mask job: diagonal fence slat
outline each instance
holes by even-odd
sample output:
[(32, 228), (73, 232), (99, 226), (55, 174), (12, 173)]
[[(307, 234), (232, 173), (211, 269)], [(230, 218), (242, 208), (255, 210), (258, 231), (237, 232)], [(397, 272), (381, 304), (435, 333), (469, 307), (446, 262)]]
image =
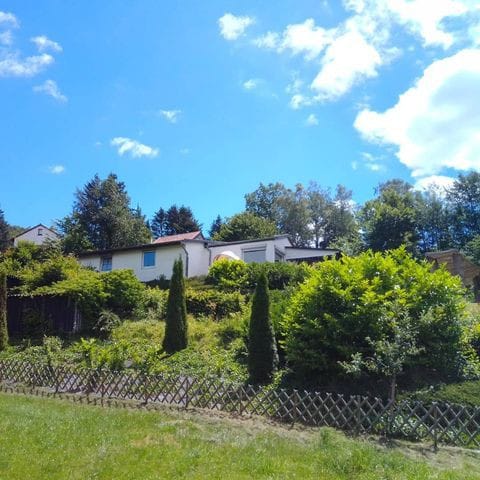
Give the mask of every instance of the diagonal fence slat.
[(152, 375), (136, 371), (126, 371), (116, 372), (104, 369), (88, 369), (12, 360), (0, 360), (0, 384), (7, 386), (25, 386), (43, 389), (56, 393), (74, 393), (110, 399), (130, 400), (146, 404), (150, 403), (173, 405), (182, 408), (198, 408), (222, 411), (244, 415), (261, 415), (284, 422), (297, 423), (314, 426), (328, 426), (356, 433), (373, 433), (414, 440), (431, 440), (435, 443), (463, 446), (480, 447), (480, 408), (442, 403), (424, 404), (420, 402), (403, 401), (398, 403), (390, 403), (378, 398), (362, 396), (347, 396), (331, 393), (267, 388), (222, 381), (218, 378), (160, 374)]

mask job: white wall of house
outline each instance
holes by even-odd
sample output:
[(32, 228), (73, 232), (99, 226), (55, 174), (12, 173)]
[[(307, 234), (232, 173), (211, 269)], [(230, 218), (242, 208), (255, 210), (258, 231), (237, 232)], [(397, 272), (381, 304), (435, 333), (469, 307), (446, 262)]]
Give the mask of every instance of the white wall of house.
[[(111, 256), (112, 260), (112, 270), (125, 269), (131, 269), (140, 281), (145, 282), (157, 279), (163, 274), (167, 279), (171, 277), (174, 261), (180, 257), (186, 266), (186, 255), (181, 245), (167, 245), (150, 249), (146, 248), (122, 251), (115, 251), (110, 254), (102, 255), (95, 254), (90, 256), (83, 256), (78, 261), (84, 266), (91, 267), (101, 271), (101, 266), (102, 258)], [(147, 267), (143, 265), (144, 252), (155, 252), (155, 265)]]
[(19, 241), (26, 241), (31, 242), (37, 245), (41, 245), (47, 240), (55, 240), (59, 237), (55, 232), (41, 225), (25, 232), (14, 239), (14, 246), (17, 246)]
[(188, 253), (188, 277), (202, 276), (207, 274), (210, 262), (210, 253), (204, 242), (192, 241), (184, 241), (184, 246)]
[[(251, 261), (258, 261), (263, 257), (263, 261), (274, 262), (275, 260), (275, 252), (276, 250), (281, 253), (285, 253), (285, 247), (291, 245), (289, 238), (281, 236), (273, 239), (254, 241), (248, 241), (240, 243), (229, 243), (224, 245), (210, 246), (212, 262), (215, 256), (225, 251), (230, 251), (237, 255), (241, 259), (248, 262)], [(264, 254), (260, 253), (263, 251), (265, 252)]]

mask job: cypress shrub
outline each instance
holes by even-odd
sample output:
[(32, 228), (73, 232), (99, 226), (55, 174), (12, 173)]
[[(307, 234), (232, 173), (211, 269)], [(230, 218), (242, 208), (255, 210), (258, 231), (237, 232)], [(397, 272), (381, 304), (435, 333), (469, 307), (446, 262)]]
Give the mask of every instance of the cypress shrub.
[(7, 294), (6, 273), (0, 269), (0, 351), (6, 350), (8, 343), (7, 315)]
[(168, 353), (174, 353), (186, 348), (188, 343), (187, 332), (188, 327), (187, 322), (186, 300), (185, 291), (185, 284), (183, 274), (183, 262), (180, 258), (174, 262), (172, 277), (171, 279), (167, 303), (166, 320), (165, 334), (163, 344), (164, 350)]
[(269, 294), (267, 277), (265, 272), (261, 272), (259, 276), (253, 297), (250, 322), (249, 326), (248, 349), (248, 368), (251, 382), (257, 384), (267, 384), (272, 378), (273, 374), (276, 370), (278, 363), (278, 356), (273, 326), (270, 318), (269, 305)]

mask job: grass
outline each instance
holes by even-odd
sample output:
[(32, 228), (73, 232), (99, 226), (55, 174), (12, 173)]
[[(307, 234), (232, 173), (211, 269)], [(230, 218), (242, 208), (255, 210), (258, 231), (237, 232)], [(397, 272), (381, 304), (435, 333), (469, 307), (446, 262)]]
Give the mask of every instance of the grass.
[(227, 418), (213, 418), (202, 414), (173, 411), (152, 412), (74, 405), (64, 401), (16, 395), (0, 394), (0, 479), (46, 479), (50, 480), (101, 479), (244, 479), (257, 478), (280, 479), (386, 479), (433, 480), (480, 479), (480, 455), (446, 448), (436, 455), (418, 447), (386, 448), (365, 440), (354, 440), (330, 429), (293, 429), (269, 424), (260, 420), (238, 420)]

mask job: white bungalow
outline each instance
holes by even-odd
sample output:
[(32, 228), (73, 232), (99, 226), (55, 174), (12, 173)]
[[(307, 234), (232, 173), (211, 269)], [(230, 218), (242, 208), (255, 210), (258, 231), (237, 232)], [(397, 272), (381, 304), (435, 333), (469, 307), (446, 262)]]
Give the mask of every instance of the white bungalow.
[(293, 247), (287, 235), (280, 235), (262, 239), (231, 242), (219, 242), (207, 240), (201, 235), (201, 231), (184, 234), (162, 237), (149, 244), (100, 251), (84, 252), (79, 255), (79, 260), (82, 265), (90, 267), (100, 271), (109, 271), (119, 269), (132, 269), (139, 280), (146, 282), (158, 279), (161, 275), (170, 278), (174, 261), (181, 256), (183, 261), (186, 277), (192, 277), (206, 275), (211, 264), (219, 258), (241, 259), (248, 263), (257, 262), (316, 262), (339, 255), (339, 250), (329, 249), (299, 248)]

